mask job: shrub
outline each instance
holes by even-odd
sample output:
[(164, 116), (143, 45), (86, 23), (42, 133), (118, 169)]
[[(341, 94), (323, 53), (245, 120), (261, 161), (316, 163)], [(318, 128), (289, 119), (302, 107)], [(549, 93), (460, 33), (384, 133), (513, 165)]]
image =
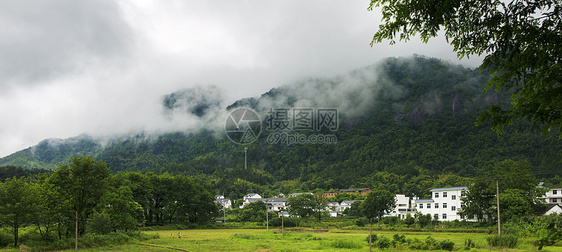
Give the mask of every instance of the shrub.
[(454, 249), (454, 242), (447, 239), (442, 241), (438, 243), (440, 244), (438, 245), (439, 249), (451, 251)]
[(464, 243), (464, 249), (466, 250), (470, 250), (470, 249), (475, 247), (475, 245), (472, 241), (471, 239), (466, 239)]
[(369, 223), (369, 220), (367, 218), (363, 217), (359, 218), (358, 217), (355, 221), (355, 225), (362, 227)]
[(389, 239), (386, 237), (379, 237), (381, 238), (377, 239), (376, 246), (377, 247), (381, 249), (389, 248), (391, 244), (390, 239)]
[[(377, 238), (377, 234), (372, 234), (371, 237), (371, 243), (375, 243), (376, 242), (378, 237)], [(366, 238), (366, 242), (369, 243), (369, 234)]]
[(427, 245), (428, 249), (432, 249), (432, 248), (436, 247), (437, 241), (433, 238), (430, 236), (428, 236), (425, 241), (426, 245)]
[(112, 231), (113, 229), (113, 225), (111, 221), (110, 217), (108, 213), (104, 211), (100, 212), (94, 211), (94, 212), (92, 216), (92, 220), (89, 224), (88, 227), (93, 233), (98, 234), (106, 234)]
[(416, 238), (413, 239), (415, 240), (411, 240), (407, 243), (411, 245), (408, 247), (413, 250), (447, 250), (452, 251), (454, 248), (454, 242), (453, 242), (449, 240), (443, 240), (439, 242), (438, 242), (433, 238), (429, 236), (428, 236), (424, 242), (421, 241)]
[(301, 222), (300, 218), (286, 217), (282, 220), (281, 218), (274, 218), (269, 220), (269, 224), (270, 226), (274, 226), (281, 227), (283, 223), (284, 228), (285, 227), (296, 227), (300, 226)]
[(401, 235), (398, 234), (394, 234), (393, 238), (393, 242), (394, 241), (397, 243), (406, 243), (406, 240), (405, 235), (401, 234)]
[(493, 247), (501, 247), (514, 248), (516, 247), (518, 242), (518, 238), (515, 236), (510, 235), (506, 235), (502, 236), (494, 235), (495, 236), (487, 237), (486, 239), (489, 245)]
[(346, 240), (335, 240), (337, 241), (333, 241), (330, 245), (331, 247), (345, 249), (359, 249), (363, 247), (361, 244), (356, 243), (352, 241)]
[(399, 217), (395, 216), (388, 216), (390, 217), (386, 217), (382, 218), (382, 223), (388, 225), (392, 226), (396, 225), (399, 221), (400, 220)]
[(12, 243), (13, 246), (14, 239), (12, 235), (7, 229), (3, 228), (1, 229), (0, 230), (0, 247), (5, 247)]
[(426, 243), (424, 243), (418, 239), (416, 238), (414, 238), (410, 243), (410, 249), (415, 250), (428, 250), (428, 246), (427, 248)]

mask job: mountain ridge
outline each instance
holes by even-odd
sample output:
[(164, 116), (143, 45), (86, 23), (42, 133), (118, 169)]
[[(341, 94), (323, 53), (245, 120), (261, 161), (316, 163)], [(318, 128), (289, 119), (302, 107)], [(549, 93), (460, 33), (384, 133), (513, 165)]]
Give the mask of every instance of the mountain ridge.
[[(37, 145), (0, 159), (0, 165), (54, 169), (75, 154), (92, 155), (99, 160), (104, 160), (113, 171), (164, 172), (206, 177), (222, 190), (235, 191), (234, 185), (244, 188), (257, 188), (285, 181), (298, 181), (304, 188), (346, 188), (354, 185), (370, 187), (377, 183), (376, 176), (385, 172), (399, 176), (453, 174), (457, 176), (474, 177), (490, 168), (494, 163), (505, 159), (528, 160), (538, 177), (561, 175), (559, 169), (561, 144), (559, 139), (526, 132), (518, 133), (511, 129), (499, 136), (487, 126), (474, 127), (476, 116), (491, 104), (508, 105), (508, 95), (482, 90), (489, 77), (488, 73), (444, 62), (438, 59), (415, 56), (408, 58), (389, 58), (377, 64), (353, 71), (349, 74), (327, 79), (309, 79), (273, 89), (256, 98), (243, 98), (226, 107), (230, 110), (239, 107), (250, 107), (266, 119), (270, 108), (337, 108), (341, 116), (339, 130), (335, 132), (338, 142), (334, 144), (283, 145), (267, 143), (267, 136), (273, 132), (265, 130), (257, 141), (247, 146), (240, 146), (229, 141), (219, 127), (221, 118), (214, 118), (213, 127), (190, 132), (171, 132), (148, 138), (144, 133), (99, 144), (92, 137), (84, 136), (66, 145), (58, 141), (43, 141)], [(184, 89), (177, 93), (165, 96), (167, 108), (210, 118), (207, 113), (217, 107), (218, 101), (207, 97), (203, 105), (190, 103), (196, 99)], [(248, 148), (249, 171), (244, 171), (244, 147)], [(331, 132), (297, 132), (304, 135), (331, 133)], [(419, 189), (409, 188), (412, 194)], [(181, 94), (188, 94), (185, 102)], [(49, 144), (58, 143), (57, 149)], [(182, 107), (184, 103), (195, 107)]]

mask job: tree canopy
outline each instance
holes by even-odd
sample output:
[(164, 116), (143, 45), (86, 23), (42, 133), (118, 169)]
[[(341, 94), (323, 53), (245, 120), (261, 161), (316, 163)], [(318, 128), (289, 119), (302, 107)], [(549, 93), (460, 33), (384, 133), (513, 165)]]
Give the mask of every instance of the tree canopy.
[[(497, 221), (496, 194), (497, 189), (499, 190), (501, 220), (508, 220), (515, 217), (534, 215), (539, 213), (543, 207), (543, 202), (539, 199), (544, 195), (545, 190), (536, 186), (538, 184), (536, 179), (529, 167), (529, 163), (525, 161), (505, 160), (497, 163), (489, 173), (474, 179), (474, 182), (468, 186), (468, 190), (463, 200), (466, 204), (459, 213), (462, 217), (475, 218), (479, 221)], [(496, 190), (496, 180), (498, 187)]]
[(442, 29), (447, 40), (453, 47), (459, 58), (485, 54), (480, 70), (490, 70), (493, 76), (486, 86), (486, 90), (494, 87), (497, 92), (505, 91), (511, 93), (511, 106), (492, 105), (478, 117), (477, 124), (490, 122), (492, 127), (500, 133), (509, 125), (516, 123), (521, 127), (525, 121), (531, 123), (533, 129), (541, 129), (545, 135), (554, 127), (562, 127), (562, 48), (559, 43), (562, 39), (562, 2), (558, 0), (541, 0), (537, 1), (525, 0), (502, 1), (498, 0), (455, 0), (449, 1), (429, 0), (425, 1), (391, 0), (372, 0), (368, 10), (382, 6), (382, 22), (370, 45), (389, 39), (393, 45), (396, 37), (403, 41), (407, 41), (413, 36), (419, 34), (423, 43), (438, 35)]

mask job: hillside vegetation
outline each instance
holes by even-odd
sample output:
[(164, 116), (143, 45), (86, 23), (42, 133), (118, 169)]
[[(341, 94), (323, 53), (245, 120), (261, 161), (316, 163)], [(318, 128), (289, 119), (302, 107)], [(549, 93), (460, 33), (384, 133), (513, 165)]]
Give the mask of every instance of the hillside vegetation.
[[(269, 108), (294, 107), (337, 108), (339, 113), (339, 127), (338, 131), (297, 132), (301, 134), (336, 134), (337, 144), (269, 144), (266, 139), (274, 131), (267, 131), (265, 117), (262, 132), (258, 140), (246, 146), (232, 143), (224, 133), (205, 128), (192, 132), (173, 132), (150, 138), (143, 133), (102, 144), (86, 135), (66, 140), (46, 140), (37, 145), (0, 159), (0, 166), (20, 166), (26, 168), (54, 169), (75, 155), (92, 155), (97, 160), (103, 160), (113, 172), (133, 171), (191, 175), (204, 179), (214, 185), (218, 192), (236, 199), (251, 191), (269, 196), (279, 193), (358, 187), (383, 188), (395, 193), (423, 196), (432, 187), (468, 185), (470, 179), (488, 171), (496, 163), (508, 159), (529, 161), (536, 177), (551, 186), (561, 185), (562, 172), (560, 168), (562, 141), (558, 138), (512, 129), (499, 136), (487, 126), (475, 127), (475, 118), (491, 104), (506, 103), (507, 99), (496, 93), (482, 90), (489, 77), (488, 73), (450, 64), (437, 59), (416, 56), (406, 59), (389, 58), (380, 63), (331, 79), (311, 79), (274, 89), (258, 98), (241, 99), (228, 108), (249, 107), (266, 116)], [(248, 168), (244, 169), (244, 147), (248, 148)], [(181, 99), (181, 95), (168, 95), (167, 98)], [(200, 116), (202, 110), (196, 110)]]

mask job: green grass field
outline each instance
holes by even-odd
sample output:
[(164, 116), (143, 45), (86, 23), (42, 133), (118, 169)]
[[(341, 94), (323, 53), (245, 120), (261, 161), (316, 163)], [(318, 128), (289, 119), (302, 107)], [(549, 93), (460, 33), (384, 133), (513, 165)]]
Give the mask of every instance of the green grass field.
[[(119, 245), (88, 249), (80, 249), (80, 251), (364, 251), (368, 250), (368, 244), (365, 239), (368, 235), (369, 230), (337, 230), (291, 229), (286, 231), (283, 237), (280, 229), (271, 229), (267, 231), (263, 229), (207, 229), (204, 230), (145, 231), (150, 234), (158, 234), (159, 238), (131, 244)], [(377, 231), (376, 234), (392, 240), (394, 234), (402, 234), (413, 241), (417, 239), (422, 243), (429, 235), (438, 242), (447, 239), (455, 243), (454, 250), (464, 250), (464, 241), (470, 238), (476, 245), (469, 251), (488, 251), (492, 250), (509, 251), (534, 251), (538, 250), (531, 244), (531, 239), (520, 239), (517, 249), (490, 248), (487, 244), (486, 239), (489, 235), (485, 233), (422, 232), (383, 231)], [(542, 251), (562, 251), (562, 246), (545, 247)], [(403, 246), (402, 251), (413, 251)], [(399, 250), (391, 247), (385, 250)], [(178, 233), (181, 233), (181, 238), (178, 238)]]

